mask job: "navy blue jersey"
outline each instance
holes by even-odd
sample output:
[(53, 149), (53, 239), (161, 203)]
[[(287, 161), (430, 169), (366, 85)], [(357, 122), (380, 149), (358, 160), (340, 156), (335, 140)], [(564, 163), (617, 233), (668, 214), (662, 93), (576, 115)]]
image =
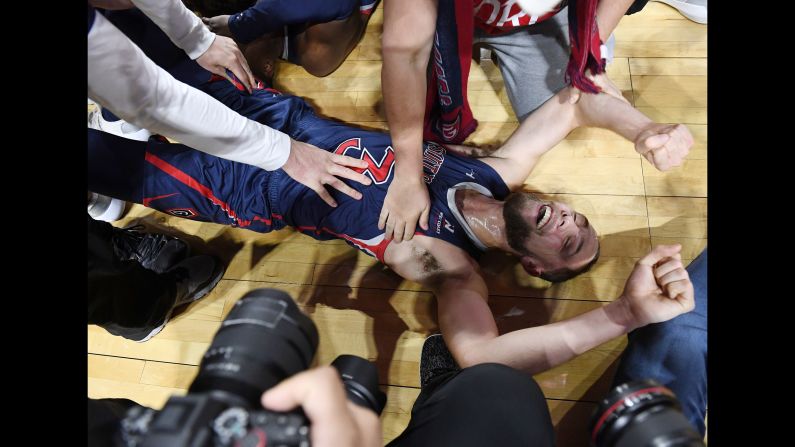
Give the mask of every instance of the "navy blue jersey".
[[(345, 180), (348, 185), (362, 193), (363, 199), (355, 200), (335, 190), (330, 190), (339, 207), (330, 207), (313, 191), (289, 177), (282, 170), (268, 172), (255, 167), (218, 158), (183, 146), (152, 139), (147, 149), (143, 204), (177, 216), (227, 224), (265, 233), (288, 225), (319, 240), (340, 238), (382, 261), (388, 242), (384, 240), (384, 232), (376, 227), (386, 193), (394, 175), (394, 151), (388, 134), (360, 129), (335, 121), (318, 117), (303, 99), (264, 89), (255, 90), (254, 95), (243, 95), (226, 81), (208, 83), (205, 91), (250, 118), (286, 133), (295, 139), (315, 145), (325, 150), (365, 160), (369, 166), (362, 172), (374, 182), (368, 186)], [(417, 233), (447, 241), (477, 257), (479, 251), (456, 216), (448, 196), (450, 191), (463, 186), (475, 188), (498, 199), (504, 199), (510, 191), (496, 171), (481, 161), (452, 154), (439, 144), (426, 142), (424, 146), (424, 178), (429, 190), (431, 208), (428, 231), (417, 227)]]
[[(374, 181), (368, 186), (342, 179), (364, 195), (359, 202), (329, 187), (338, 208), (331, 208), (313, 191), (289, 177), (281, 170), (268, 172), (252, 166), (219, 158), (156, 138), (148, 142), (143, 204), (177, 216), (231, 225), (262, 232), (269, 232), (289, 225), (317, 239), (340, 238), (383, 261), (383, 254), (388, 244), (376, 225), (388, 187), (393, 178), (395, 156), (388, 133), (360, 129), (332, 120), (319, 117), (302, 98), (282, 94), (272, 89), (258, 87), (249, 95), (239, 83), (235, 85), (205, 71), (179, 49), (144, 15), (136, 11), (113, 11), (105, 14), (109, 19), (143, 49), (152, 60), (180, 80), (200, 89), (242, 115), (285, 133), (294, 139), (312, 144), (322, 149), (365, 160), (369, 167), (363, 172)], [(450, 242), (475, 256), (479, 253), (449, 204), (448, 195), (453, 188), (468, 187), (499, 199), (506, 197), (510, 190), (493, 169), (481, 161), (449, 153), (443, 145), (427, 142), (424, 146), (424, 180), (428, 186), (431, 205), (428, 231), (417, 228), (418, 233)]]

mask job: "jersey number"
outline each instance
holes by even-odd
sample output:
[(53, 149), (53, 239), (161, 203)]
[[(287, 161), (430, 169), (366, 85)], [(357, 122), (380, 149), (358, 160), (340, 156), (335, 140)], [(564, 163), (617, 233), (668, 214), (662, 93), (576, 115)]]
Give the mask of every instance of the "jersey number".
[[(352, 138), (340, 143), (333, 153), (341, 155), (346, 155), (363, 160), (368, 164), (368, 168), (353, 168), (354, 171), (361, 173), (370, 177), (375, 184), (383, 184), (389, 180), (394, 165), (395, 157), (393, 147), (388, 146), (380, 161), (376, 161), (370, 152), (366, 148), (362, 147), (360, 138)], [(348, 154), (349, 150), (359, 151), (358, 154), (354, 153)]]

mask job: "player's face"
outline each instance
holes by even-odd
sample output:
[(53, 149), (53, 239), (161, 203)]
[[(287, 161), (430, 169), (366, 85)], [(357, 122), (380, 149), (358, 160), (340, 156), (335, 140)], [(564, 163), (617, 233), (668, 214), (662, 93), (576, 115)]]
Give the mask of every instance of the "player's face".
[(599, 247), (597, 233), (585, 215), (577, 212), (564, 203), (543, 201), (531, 196), (522, 208), (522, 214), (530, 229), (529, 235), (524, 242), (524, 246), (535, 263), (547, 271), (565, 268), (577, 270), (589, 263), (595, 256)]

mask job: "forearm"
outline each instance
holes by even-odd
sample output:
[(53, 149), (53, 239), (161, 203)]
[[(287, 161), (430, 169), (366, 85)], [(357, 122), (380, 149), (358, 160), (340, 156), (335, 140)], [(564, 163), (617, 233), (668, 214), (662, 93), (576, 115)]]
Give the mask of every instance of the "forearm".
[(471, 364), (492, 362), (501, 363), (532, 374), (536, 374), (555, 367), (601, 344), (626, 333), (633, 328), (630, 323), (629, 314), (622, 301), (618, 300), (602, 307), (561, 322), (511, 332), (474, 346), (469, 349), (474, 354), (468, 357)]
[(603, 43), (607, 40), (629, 8), (633, 4), (633, 0), (600, 0), (597, 6), (596, 14), (600, 37)]
[(390, 1), (384, 2), (384, 28), (382, 38), (382, 57), (383, 63), (381, 75), (385, 111), (393, 147), (396, 152), (396, 179), (422, 179), (422, 149), (427, 87), (427, 69), (430, 58), (435, 32), (438, 4), (438, 0), (415, 0), (411, 2)]
[(142, 51), (101, 15), (97, 14), (92, 28), (88, 36), (88, 95), (120, 117), (138, 126), (174, 139), (198, 150), (231, 160), (250, 164), (268, 170), (279, 169), (289, 157), (290, 141), (288, 135), (245, 118), (204, 93), (176, 80), (144, 55)]
[(501, 363), (534, 374), (557, 366), (582, 353), (625, 333), (634, 328), (634, 320), (626, 299), (620, 298), (606, 305), (567, 320), (542, 326), (534, 327), (499, 335), (493, 315), (487, 304), (488, 289), (478, 271), (462, 269), (464, 273), (457, 275), (445, 270), (437, 284), (430, 283), (437, 298), (439, 324), (448, 347), (460, 366), (467, 367), (483, 363)]
[(613, 131), (627, 139), (634, 142), (645, 127), (654, 123), (651, 119), (628, 103), (604, 93), (598, 94), (582, 94), (577, 104), (576, 114), (578, 126), (596, 127), (608, 129)]
[(564, 88), (551, 98), (524, 120), (504, 144), (494, 155), (499, 156), (510, 154), (514, 161), (518, 161), (523, 157), (537, 158), (547, 152), (568, 135), (578, 124), (575, 113), (576, 105), (572, 103), (572, 88)]
[(215, 34), (205, 27), (200, 18), (185, 7), (180, 0), (131, 0), (134, 4), (152, 20), (170, 39), (177, 46), (185, 51), (191, 59), (196, 59), (209, 49), (215, 38)]
[(382, 87), (387, 121), (392, 139), (392, 145), (396, 154), (396, 177), (405, 179), (414, 178), (421, 179), (422, 166), (423, 123), (425, 110), (426, 84), (426, 75), (425, 68), (429, 59), (422, 59), (422, 55), (410, 55), (403, 52), (396, 54), (388, 54), (385, 50), (382, 72)]
[(576, 106), (571, 103), (572, 88), (565, 88), (546, 102), (525, 120), (521, 124), (501, 148), (483, 160), (492, 166), (500, 175), (509, 187), (513, 189), (522, 185), (532, 171), (539, 158), (554, 147), (579, 125), (576, 115)]

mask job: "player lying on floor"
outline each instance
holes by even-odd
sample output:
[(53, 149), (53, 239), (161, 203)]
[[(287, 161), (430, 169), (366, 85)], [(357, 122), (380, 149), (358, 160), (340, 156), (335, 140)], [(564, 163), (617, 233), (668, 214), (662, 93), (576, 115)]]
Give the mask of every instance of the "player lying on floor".
[(481, 252), (493, 247), (515, 255), (528, 273), (553, 281), (564, 281), (592, 267), (599, 255), (597, 233), (586, 217), (563, 203), (543, 201), (528, 193), (517, 192), (541, 156), (578, 126), (605, 126), (636, 142), (636, 148), (661, 169), (680, 164), (693, 142), (685, 127), (656, 124), (626, 103), (605, 94), (583, 95), (567, 87), (525, 120), (503, 146), (485, 158), (476, 159), (458, 155), (451, 151), (473, 153), (472, 147), (447, 147), (427, 141), (424, 146), (424, 172), (432, 203), (430, 226), (405, 243), (391, 243), (378, 228), (379, 211), (393, 174), (394, 155), (388, 134), (361, 129), (317, 116), (303, 99), (260, 88), (250, 95), (236, 90), (233, 85), (218, 78), (203, 85), (203, 90), (248, 117), (283, 131), (296, 140), (308, 142), (336, 153), (361, 158), (370, 165), (363, 173), (372, 179), (370, 186), (344, 181), (364, 197), (358, 201), (332, 190), (338, 206), (330, 207), (321, 198), (280, 171), (268, 172), (246, 165), (223, 160), (153, 136), (148, 142), (134, 141), (89, 129), (89, 190), (138, 203), (178, 216), (266, 232), (290, 226), (319, 240), (340, 238), (378, 259), (405, 278), (431, 287), (437, 298), (439, 322), (447, 345), (462, 368), (487, 361), (502, 363), (533, 373), (546, 370), (633, 328), (668, 319), (692, 309), (692, 288), (678, 255), (679, 247), (659, 247), (638, 263), (621, 296), (605, 306), (559, 323), (519, 330), (500, 336), (487, 303), (488, 291), (476, 261)]

